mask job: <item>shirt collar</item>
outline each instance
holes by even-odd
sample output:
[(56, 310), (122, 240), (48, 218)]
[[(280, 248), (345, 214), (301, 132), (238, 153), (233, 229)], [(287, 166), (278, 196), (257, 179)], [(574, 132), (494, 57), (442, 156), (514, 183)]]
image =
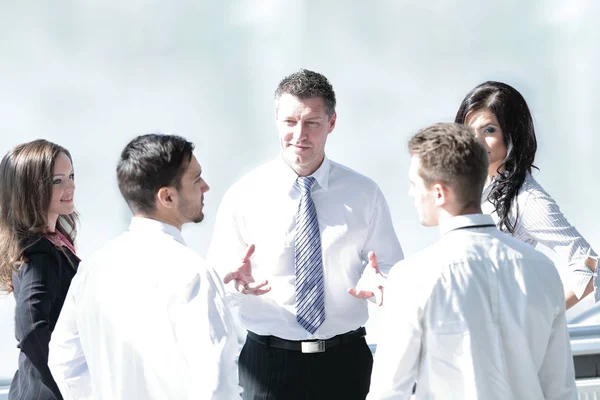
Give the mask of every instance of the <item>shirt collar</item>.
[(181, 233), (181, 231), (174, 226), (154, 219), (143, 217), (132, 217), (131, 222), (129, 227), (129, 231), (137, 233), (142, 233), (146, 234), (151, 233), (163, 233), (173, 238), (181, 244), (186, 245)]
[[(312, 174), (310, 176), (314, 177), (319, 186), (323, 189), (327, 190), (329, 182), (329, 174), (331, 166), (331, 162), (325, 155), (323, 162), (316, 171)], [(296, 180), (298, 176), (294, 170), (286, 163), (281, 154), (277, 157), (277, 162), (281, 163), (281, 174), (280, 176), (283, 182), (287, 183), (287, 184), (291, 191), (294, 187)]]
[(486, 214), (469, 214), (467, 215), (463, 215), (455, 216), (446, 220), (441, 222), (439, 226), (442, 234), (445, 234), (453, 230), (474, 227), (486, 226), (495, 227), (495, 224), (491, 216)]

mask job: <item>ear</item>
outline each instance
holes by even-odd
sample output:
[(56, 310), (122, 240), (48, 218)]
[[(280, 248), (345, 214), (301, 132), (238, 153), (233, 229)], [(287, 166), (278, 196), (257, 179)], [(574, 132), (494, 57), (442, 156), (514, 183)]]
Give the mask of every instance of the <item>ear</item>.
[(177, 206), (178, 199), (177, 192), (174, 188), (170, 187), (161, 187), (157, 193), (156, 199), (158, 207), (162, 208), (171, 209)]
[(439, 207), (443, 206), (447, 203), (448, 199), (448, 195), (449, 195), (447, 187), (441, 183), (436, 183), (433, 187), (434, 194), (435, 198), (435, 205)]
[(332, 132), (334, 130), (336, 122), (337, 117), (337, 113), (334, 112), (334, 113), (331, 117), (328, 122), (329, 124), (328, 134)]

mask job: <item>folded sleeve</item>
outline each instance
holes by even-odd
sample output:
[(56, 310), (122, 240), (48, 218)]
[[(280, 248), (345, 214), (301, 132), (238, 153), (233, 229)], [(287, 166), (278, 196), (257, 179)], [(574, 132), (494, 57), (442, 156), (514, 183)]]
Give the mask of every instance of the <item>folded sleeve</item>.
[(371, 206), (371, 213), (367, 237), (362, 249), (361, 257), (367, 264), (368, 260), (368, 252), (373, 251), (377, 258), (379, 269), (383, 276), (387, 276), (392, 266), (403, 259), (403, 252), (393, 225), (389, 208), (387, 203), (381, 190), (377, 187), (374, 194)]
[[(240, 229), (241, 222), (236, 215), (234, 204), (236, 195), (232, 187), (225, 195), (220, 205), (215, 222), (212, 239), (207, 254), (207, 261), (217, 272), (222, 280), (228, 272), (238, 267), (244, 255), (248, 245), (242, 237)], [(235, 305), (244, 297), (235, 290), (233, 282), (225, 286), (229, 305)]]
[[(519, 213), (520, 217), (518, 229), (531, 241), (543, 244), (556, 252), (570, 269), (570, 280), (564, 285), (573, 292), (580, 299), (587, 285), (594, 274), (585, 264), (588, 257), (597, 258), (597, 254), (593, 250), (590, 245), (574, 226), (569, 223), (552, 197), (546, 193), (540, 192), (529, 193), (524, 202), (519, 203)], [(594, 280), (596, 302), (600, 294), (595, 280)]]

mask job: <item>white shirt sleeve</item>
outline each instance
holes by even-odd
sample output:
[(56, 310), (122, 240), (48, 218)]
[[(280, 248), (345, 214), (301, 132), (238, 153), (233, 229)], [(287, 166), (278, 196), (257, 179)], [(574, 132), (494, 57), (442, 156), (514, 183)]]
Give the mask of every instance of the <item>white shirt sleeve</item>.
[(577, 230), (565, 217), (552, 197), (543, 192), (529, 193), (525, 201), (519, 203), (519, 215), (518, 228), (526, 237), (544, 245), (555, 251), (564, 260), (571, 270), (570, 282), (566, 286), (580, 299), (593, 273), (584, 263), (589, 256), (597, 258), (590, 245)]
[(571, 348), (565, 315), (564, 302), (563, 300), (561, 310), (553, 322), (551, 334), (548, 342), (545, 356), (539, 372), (540, 383), (544, 394), (544, 398), (548, 400), (573, 400), (578, 398), (577, 389), (575, 383), (574, 368)]
[(77, 318), (77, 311), (75, 299), (75, 295), (80, 277), (78, 272), (73, 279), (51, 338), (49, 354), (49, 367), (62, 395), (65, 400), (83, 400), (91, 398), (91, 381), (88, 367), (82, 347), (80, 339)]
[[(249, 244), (246, 244), (242, 238), (240, 231), (239, 222), (234, 214), (234, 205), (236, 200), (234, 192), (230, 189), (224, 196), (217, 213), (212, 239), (207, 254), (207, 260), (210, 265), (215, 268), (222, 280), (228, 273), (239, 266)], [(225, 286), (229, 302), (241, 299), (234, 287), (233, 282)]]
[(188, 301), (178, 309), (174, 318), (174, 331), (179, 348), (186, 359), (189, 367), (190, 398), (231, 400), (240, 396), (241, 390), (238, 384), (238, 375), (235, 360), (237, 352), (237, 346), (233, 330), (233, 324), (229, 310), (219, 292), (218, 284), (208, 271), (204, 274), (198, 275), (196, 280), (190, 283), (188, 294)]
[[(217, 273), (221, 282), (227, 273), (238, 267), (247, 249), (247, 245), (242, 238), (239, 230), (237, 218), (234, 214), (232, 201), (235, 201), (231, 188), (224, 196), (217, 213), (212, 239), (207, 254), (207, 261), (211, 267), (213, 267)], [(243, 344), (245, 340), (246, 330), (241, 321), (240, 312), (240, 304), (245, 300), (245, 295), (239, 293), (235, 288), (234, 281), (225, 286), (225, 300), (230, 308), (231, 313), (239, 345)]]
[(393, 224), (389, 208), (381, 190), (377, 188), (374, 194), (371, 217), (369, 227), (369, 232), (362, 251), (361, 257), (368, 262), (368, 252), (373, 251), (377, 258), (379, 269), (383, 276), (386, 278), (392, 266), (404, 258), (402, 249), (397, 237)]
[(368, 396), (368, 400), (393, 399), (410, 399), (418, 372), (422, 341), (422, 325), (420, 319), (420, 312), (416, 299), (411, 288), (412, 280), (403, 270), (404, 266), (402, 262), (393, 267), (387, 282), (381, 327), (380, 339), (377, 347), (371, 381), (370, 391)]

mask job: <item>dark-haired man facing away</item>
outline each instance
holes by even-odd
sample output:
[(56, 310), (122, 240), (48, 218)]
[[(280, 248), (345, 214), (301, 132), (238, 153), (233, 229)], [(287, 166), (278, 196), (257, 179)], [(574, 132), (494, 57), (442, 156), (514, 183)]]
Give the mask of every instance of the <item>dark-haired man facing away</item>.
[(120, 191), (134, 214), (128, 230), (82, 262), (69, 291), (50, 344), (50, 369), (65, 399), (157, 400), (172, 399), (216, 399), (231, 400), (239, 397), (235, 359), (237, 349), (231, 316), (223, 298), (222, 284), (214, 272), (206, 266), (203, 259), (186, 246), (180, 231), (183, 224), (202, 222), (204, 193), (210, 189), (202, 177), (201, 167), (193, 153), (193, 144), (178, 136), (150, 134), (137, 137), (124, 148), (117, 169), (117, 177)]

